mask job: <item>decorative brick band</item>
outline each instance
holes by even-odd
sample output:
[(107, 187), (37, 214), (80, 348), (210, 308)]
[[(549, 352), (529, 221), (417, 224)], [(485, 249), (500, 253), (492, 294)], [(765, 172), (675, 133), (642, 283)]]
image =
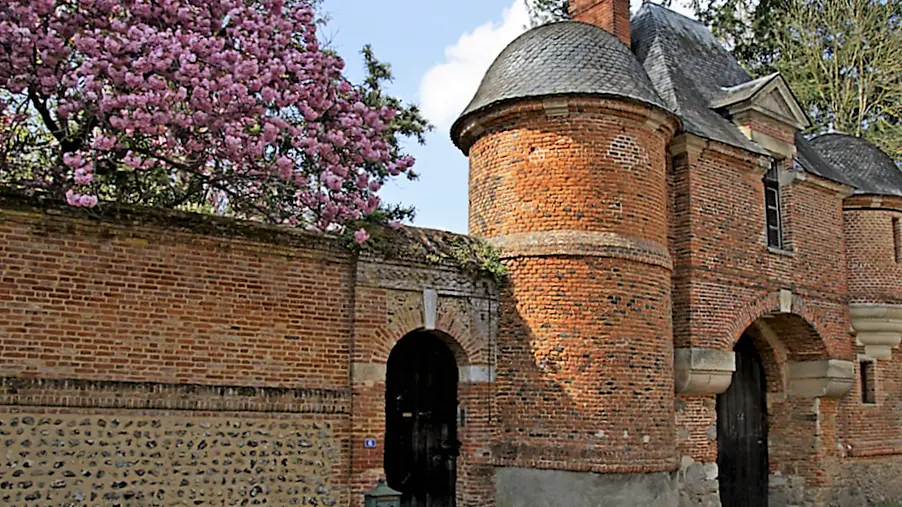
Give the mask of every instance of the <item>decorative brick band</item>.
[(861, 442), (850, 446), (849, 451), (849, 455), (853, 457), (870, 457), (879, 456), (902, 455), (902, 440), (886, 440), (888, 441), (868, 442)]
[(327, 414), (349, 414), (350, 391), (325, 389), (221, 386), (107, 381), (27, 379), (5, 377), (0, 379), (0, 406), (32, 406), (86, 408), (159, 409), (167, 410), (312, 413)]
[(518, 233), (491, 238), (490, 242), (501, 249), (501, 259), (531, 256), (589, 256), (619, 258), (661, 267), (672, 270), (672, 260), (665, 246), (644, 240), (606, 232), (562, 231), (544, 231), (529, 233)]
[(679, 458), (665, 450), (649, 450), (642, 461), (625, 452), (586, 448), (576, 452), (566, 448), (547, 446), (522, 446), (515, 444), (495, 444), (492, 449), (492, 454), (478, 461), (498, 467), (510, 467), (535, 468), (613, 474), (671, 472), (679, 469)]

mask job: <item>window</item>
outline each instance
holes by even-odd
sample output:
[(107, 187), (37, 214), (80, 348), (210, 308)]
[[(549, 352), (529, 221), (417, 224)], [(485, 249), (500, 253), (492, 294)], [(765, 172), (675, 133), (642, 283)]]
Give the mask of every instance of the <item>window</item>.
[(900, 218), (892, 218), (893, 237), (894, 253), (896, 263), (902, 263), (902, 223), (900, 223)]
[(767, 241), (769, 247), (778, 248), (783, 248), (783, 237), (781, 213), (781, 205), (778, 162), (773, 159), (770, 170), (766, 174), (764, 179), (765, 193), (765, 207), (767, 231)]
[(861, 395), (862, 403), (867, 404), (876, 404), (876, 363), (873, 361), (861, 361), (859, 364), (859, 368)]

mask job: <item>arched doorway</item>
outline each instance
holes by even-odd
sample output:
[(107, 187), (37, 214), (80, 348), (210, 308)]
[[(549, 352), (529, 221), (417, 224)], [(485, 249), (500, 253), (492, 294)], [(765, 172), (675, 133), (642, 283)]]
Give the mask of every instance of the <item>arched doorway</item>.
[(388, 359), (386, 381), (386, 439), (384, 465), (389, 486), (403, 493), (402, 507), (453, 507), (455, 503), (456, 461), (460, 446), (456, 436), (458, 369), (453, 353), (438, 335), (423, 330), (406, 335), (396, 344)]
[(718, 458), (720, 496), (723, 507), (766, 507), (768, 503), (768, 487), (769, 467), (768, 458), (767, 381), (763, 362), (751, 336), (744, 334), (734, 348), (736, 367), (730, 387), (717, 397), (716, 408), (717, 412)]

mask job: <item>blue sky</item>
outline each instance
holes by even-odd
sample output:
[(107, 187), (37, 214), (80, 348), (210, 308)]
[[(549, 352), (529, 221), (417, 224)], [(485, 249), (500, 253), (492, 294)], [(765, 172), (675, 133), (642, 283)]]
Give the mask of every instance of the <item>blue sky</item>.
[[(526, 27), (528, 17), (522, 0), (325, 0), (324, 9), (331, 19), (323, 34), (347, 62), (347, 76), (358, 83), (363, 75), (359, 50), (367, 43), (371, 43), (378, 58), (392, 65), (395, 81), (388, 88), (389, 93), (418, 104), (436, 128), (428, 137), (426, 146), (410, 145), (409, 152), (417, 158), (416, 171), (421, 175), (418, 181), (401, 180), (387, 184), (380, 193), (385, 201), (403, 203), (418, 208), (414, 225), (467, 233), (467, 189), (468, 166), (466, 157), (451, 144), (448, 131), (451, 123), (470, 100), (482, 76), (497, 54)], [(634, 12), (640, 2), (633, 1)]]

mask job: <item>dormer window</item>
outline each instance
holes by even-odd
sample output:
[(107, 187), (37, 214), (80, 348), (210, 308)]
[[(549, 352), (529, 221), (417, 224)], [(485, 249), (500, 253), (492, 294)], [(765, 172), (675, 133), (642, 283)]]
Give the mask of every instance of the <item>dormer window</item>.
[(777, 160), (772, 160), (770, 169), (766, 174), (764, 179), (765, 195), (765, 208), (768, 246), (774, 248), (783, 249), (783, 238), (781, 208), (781, 201), (778, 162)]

